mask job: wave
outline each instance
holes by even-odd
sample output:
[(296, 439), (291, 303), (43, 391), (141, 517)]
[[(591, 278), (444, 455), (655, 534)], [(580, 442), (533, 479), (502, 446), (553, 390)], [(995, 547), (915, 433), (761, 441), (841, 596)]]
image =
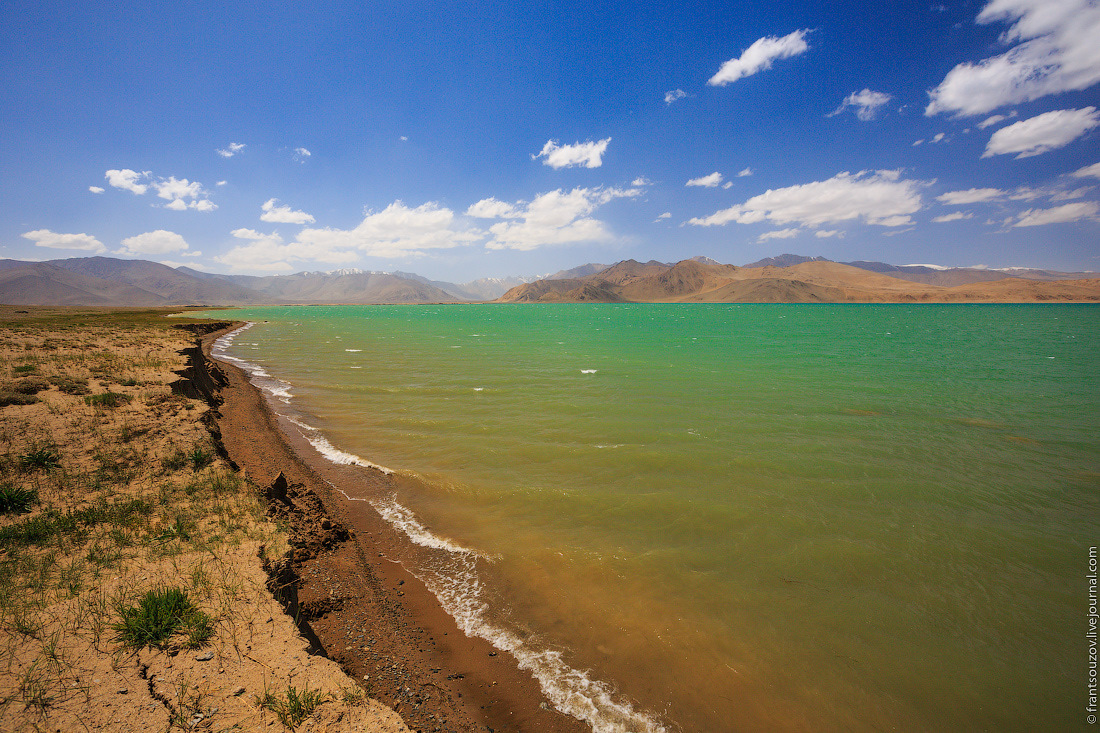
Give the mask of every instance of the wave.
[[(485, 639), (498, 649), (511, 654), (522, 669), (529, 671), (539, 683), (543, 693), (558, 711), (587, 722), (595, 733), (666, 733), (666, 728), (648, 714), (634, 709), (630, 703), (617, 697), (609, 684), (591, 678), (588, 672), (574, 668), (564, 661), (562, 651), (543, 647), (513, 631), (495, 623), (489, 618), (489, 606), (483, 597), (483, 584), (477, 569), (478, 561), (492, 562), (496, 559), (460, 545), (434, 533), (424, 525), (412, 510), (399, 503), (394, 495), (385, 499), (365, 499), (351, 496), (334, 486), (347, 500), (368, 502), (389, 523), (415, 544), (438, 553), (438, 562), (428, 567), (410, 569), (428, 588), (465, 634)], [(290, 384), (272, 377), (260, 367), (226, 353), (236, 336), (255, 324), (249, 323), (215, 341), (212, 354), (243, 368), (256, 386), (287, 404), (291, 401)], [(355, 465), (392, 474), (392, 470), (336, 448), (314, 427), (289, 415), (277, 413), (301, 430), (301, 436), (327, 460), (340, 465)]]

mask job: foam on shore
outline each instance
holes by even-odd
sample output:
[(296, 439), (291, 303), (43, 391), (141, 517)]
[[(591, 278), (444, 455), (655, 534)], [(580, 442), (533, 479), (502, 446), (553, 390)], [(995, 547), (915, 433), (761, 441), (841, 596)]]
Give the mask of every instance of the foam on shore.
[[(431, 551), (436, 561), (427, 566), (407, 569), (425, 584), (465, 634), (482, 638), (498, 649), (509, 653), (516, 659), (520, 668), (529, 671), (538, 682), (543, 693), (558, 711), (587, 722), (595, 733), (665, 733), (666, 729), (653, 717), (637, 710), (628, 702), (615, 695), (612, 687), (567, 664), (562, 651), (538, 646), (538, 639), (527, 638), (491, 620), (476, 564), (494, 559), (431, 532), (412, 510), (398, 502), (395, 495), (381, 500), (353, 497), (337, 487), (333, 487), (349, 501), (368, 501), (381, 517), (415, 544)], [(251, 322), (217, 339), (211, 346), (211, 354), (241, 368), (257, 388), (286, 405), (291, 405), (291, 384), (273, 377), (261, 367), (226, 353), (237, 335), (255, 325)], [(278, 416), (299, 428), (301, 436), (327, 460), (335, 464), (360, 466), (392, 474), (392, 470), (336, 448), (314, 427), (290, 415), (276, 412)]]

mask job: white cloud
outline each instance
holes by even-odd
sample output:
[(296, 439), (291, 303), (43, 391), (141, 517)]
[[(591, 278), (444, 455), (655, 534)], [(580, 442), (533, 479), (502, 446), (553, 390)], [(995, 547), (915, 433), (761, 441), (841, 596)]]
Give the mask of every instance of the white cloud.
[(248, 270), (274, 272), (293, 270), (290, 260), (295, 258), (291, 248), (287, 247), (277, 233), (266, 235), (251, 229), (242, 228), (230, 232), (236, 238), (246, 240), (250, 243), (234, 247), (223, 255), (214, 257), (213, 259), (236, 270)]
[(837, 115), (852, 107), (857, 118), (862, 121), (872, 121), (876, 116), (880, 108), (892, 99), (891, 95), (866, 88), (861, 91), (853, 93), (846, 97), (838, 108), (826, 116), (831, 117)]
[(753, 175), (754, 171), (750, 167), (746, 167), (737, 174), (737, 177), (744, 177)]
[(106, 171), (105, 176), (109, 184), (113, 187), (130, 191), (137, 195), (142, 195), (146, 193), (148, 187), (146, 185), (137, 183), (137, 181), (148, 176), (147, 172), (140, 173), (129, 169), (123, 169), (119, 170), (110, 170)]
[(465, 213), (467, 216), (492, 219), (499, 218), (517, 218), (523, 215), (514, 205), (490, 197), (477, 202), (469, 207)]
[(699, 226), (725, 225), (730, 222), (749, 224), (767, 220), (777, 224), (798, 223), (805, 226), (816, 227), (829, 223), (862, 219), (869, 224), (890, 227), (912, 224), (910, 215), (920, 210), (922, 204), (919, 192), (920, 182), (901, 180), (899, 171), (864, 171), (856, 174), (843, 172), (830, 179), (766, 191), (741, 204), (705, 217), (692, 219), (687, 223)]
[(217, 208), (209, 199), (204, 198), (207, 194), (199, 182), (192, 182), (185, 179), (176, 179), (173, 175), (166, 179), (159, 179), (150, 185), (157, 190), (158, 197), (169, 201), (165, 208), (181, 211), (188, 209), (203, 211), (211, 211)]
[(36, 246), (58, 249), (69, 249), (102, 253), (107, 251), (106, 247), (94, 237), (85, 233), (75, 234), (68, 234), (56, 233), (45, 229), (23, 233), (22, 237), (34, 242)]
[(115, 254), (128, 255), (161, 255), (178, 252), (182, 252), (188, 249), (188, 245), (182, 236), (174, 232), (162, 230), (156, 230), (127, 238), (122, 240), (122, 249), (118, 250)]
[(952, 213), (936, 217), (931, 220), (935, 223), (944, 223), (961, 220), (967, 220), (973, 218), (973, 214), (969, 212), (952, 212)]
[(1011, 22), (1012, 26), (1000, 37), (1003, 43), (1018, 43), (1004, 53), (975, 63), (961, 63), (950, 71), (939, 86), (929, 92), (931, 100), (925, 111), (926, 116), (949, 111), (965, 116), (985, 113), (1006, 105), (1029, 101), (1060, 92), (1086, 89), (1100, 80), (1100, 6), (1093, 0), (991, 0), (977, 16), (976, 23)]
[(671, 219), (671, 212), (664, 212), (657, 217), (654, 221), (655, 223), (664, 220)]
[(1021, 213), (1013, 226), (1018, 227), (1037, 226), (1041, 225), (1072, 222), (1087, 218), (1095, 218), (1100, 209), (1100, 204), (1093, 202), (1078, 202), (1055, 207), (1048, 209), (1030, 209)]
[(789, 239), (798, 235), (801, 230), (797, 228), (787, 228), (779, 230), (766, 232), (759, 236), (758, 241), (762, 242), (773, 239)]
[(1091, 192), (1094, 188), (1093, 186), (1088, 186), (1068, 191), (1061, 191), (1053, 194), (1050, 198), (1051, 202), (1058, 201), (1066, 201), (1081, 198)]
[(631, 182), (631, 186), (640, 187), (648, 186), (652, 184), (652, 182), (643, 176), (636, 178)]
[(818, 238), (827, 238), (836, 237), (840, 238), (844, 236), (844, 232), (840, 230), (818, 230), (814, 232), (814, 236)]
[(675, 89), (665, 93), (664, 98), (666, 105), (670, 105), (674, 102), (688, 96), (682, 89)]
[(138, 172), (128, 169), (106, 171), (105, 177), (112, 187), (131, 191), (137, 195), (143, 195), (151, 188), (157, 192), (157, 197), (169, 201), (162, 207), (179, 211), (190, 209), (201, 211), (212, 211), (218, 207), (206, 198), (208, 194), (199, 182), (192, 182), (185, 179), (176, 179), (173, 175), (166, 178), (156, 178), (149, 172)]
[(1074, 177), (1080, 178), (1087, 177), (1093, 177), (1100, 178), (1100, 162), (1087, 166), (1081, 168), (1071, 174)]
[(224, 158), (231, 158), (242, 150), (247, 146), (244, 144), (232, 142), (225, 148), (216, 150), (217, 153)]
[(381, 212), (367, 212), (363, 221), (352, 230), (329, 229), (303, 229), (291, 245), (295, 257), (332, 262), (347, 261), (349, 255), (359, 253), (370, 256), (390, 258), (422, 254), (426, 250), (449, 248), (471, 243), (484, 237), (484, 233), (478, 230), (460, 230), (456, 228), (455, 215), (451, 210), (431, 202), (412, 209), (400, 201), (396, 201)]
[(710, 78), (707, 83), (712, 86), (723, 86), (763, 70), (770, 69), (774, 60), (788, 58), (806, 52), (809, 47), (805, 40), (808, 29), (796, 31), (781, 38), (773, 36), (764, 37), (757, 40), (737, 58), (726, 61), (715, 75)]
[(935, 136), (929, 140), (929, 144), (935, 144), (941, 142), (945, 139), (946, 134), (942, 132), (935, 134)]
[(299, 147), (294, 149), (294, 159), (300, 162), (304, 162), (312, 156), (311, 152), (307, 149), (303, 147)]
[(714, 188), (723, 182), (723, 176), (719, 171), (714, 173), (687, 181), (685, 186), (692, 187), (703, 187)]
[(544, 157), (543, 164), (556, 169), (581, 166), (588, 168), (596, 168), (602, 166), (602, 156), (606, 150), (611, 138), (609, 137), (596, 142), (591, 141), (559, 146), (556, 141), (551, 140), (546, 143), (540, 153), (531, 156), (533, 160)]
[(985, 129), (993, 125), (998, 124), (1003, 121), (1017, 116), (1017, 112), (1014, 110), (1007, 115), (1001, 115), (999, 114), (990, 116), (976, 125), (980, 129)]
[(986, 202), (999, 200), (1008, 194), (1007, 192), (994, 188), (970, 188), (972, 189), (947, 192), (937, 197), (937, 201), (951, 205), (961, 205)]
[(313, 223), (315, 220), (313, 216), (303, 211), (294, 211), (288, 206), (276, 206), (277, 199), (271, 198), (261, 206), (263, 212), (259, 218), (263, 221), (277, 223), (297, 224), (299, 225)]
[(1047, 112), (1000, 129), (993, 133), (982, 156), (984, 158), (1000, 154), (1018, 153), (1017, 159), (1041, 154), (1064, 146), (1082, 136), (1086, 132), (1100, 124), (1100, 115), (1094, 106), (1082, 109), (1068, 110), (1058, 110)]
[(215, 186), (223, 186), (227, 184), (227, 180), (223, 180), (216, 182)]
[(510, 249), (526, 251), (546, 245), (609, 240), (614, 237), (602, 222), (590, 216), (601, 205), (618, 198), (632, 198), (643, 194), (640, 188), (576, 188), (567, 192), (560, 189), (539, 195), (529, 203), (519, 202), (513, 209), (521, 215), (514, 220), (500, 222), (489, 227), (491, 238), (485, 245), (488, 250)]
[(104, 188), (96, 186), (89, 186), (88, 189), (91, 192), (97, 194), (101, 194), (105, 192)]

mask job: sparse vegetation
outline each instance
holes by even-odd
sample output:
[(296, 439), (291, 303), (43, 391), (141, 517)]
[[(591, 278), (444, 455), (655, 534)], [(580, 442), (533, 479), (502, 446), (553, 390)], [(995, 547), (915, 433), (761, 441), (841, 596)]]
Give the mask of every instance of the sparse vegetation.
[(116, 408), (131, 401), (133, 396), (108, 391), (103, 393), (86, 396), (84, 400), (86, 404), (99, 407), (110, 408)]
[(256, 697), (256, 704), (260, 707), (275, 713), (284, 726), (291, 729), (297, 728), (305, 719), (309, 717), (318, 706), (326, 700), (328, 696), (324, 693), (317, 690), (311, 690), (307, 687), (299, 692), (293, 685), (289, 685), (284, 695), (276, 695), (267, 690), (263, 694)]
[(31, 487), (16, 486), (9, 483), (0, 483), (0, 513), (9, 513), (22, 514), (28, 512), (33, 505), (38, 501), (38, 490)]
[(209, 616), (197, 608), (184, 590), (177, 587), (150, 589), (135, 606), (118, 606), (117, 611), (121, 619), (112, 626), (116, 634), (115, 640), (134, 650), (149, 646), (164, 648), (177, 634), (186, 637), (181, 645), (187, 648), (196, 648), (207, 642), (213, 634), (212, 622)]

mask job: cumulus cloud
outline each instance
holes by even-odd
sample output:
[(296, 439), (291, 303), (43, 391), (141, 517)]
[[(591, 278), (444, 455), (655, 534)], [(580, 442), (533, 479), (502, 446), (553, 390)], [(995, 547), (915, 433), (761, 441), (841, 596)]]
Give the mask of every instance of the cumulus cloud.
[(899, 171), (864, 171), (856, 174), (842, 172), (830, 179), (767, 191), (744, 202), (706, 217), (690, 219), (687, 223), (698, 226), (719, 226), (734, 222), (746, 224), (768, 221), (780, 225), (794, 223), (812, 227), (843, 221), (862, 220), (869, 224), (890, 227), (906, 226), (912, 223), (910, 215), (920, 210), (922, 203), (918, 190), (920, 182), (901, 180)]
[(539, 195), (530, 202), (519, 202), (509, 209), (513, 217), (489, 226), (490, 238), (485, 247), (492, 250), (509, 249), (526, 251), (547, 245), (609, 240), (614, 237), (603, 222), (590, 216), (597, 208), (614, 199), (636, 197), (642, 194), (642, 188), (577, 188), (567, 192), (560, 189)]
[(1007, 22), (1012, 24), (1001, 36), (1001, 42), (1017, 44), (1004, 53), (973, 63), (962, 63), (953, 68), (938, 86), (929, 92), (931, 100), (925, 111), (926, 116), (949, 111), (966, 116), (986, 113), (1002, 106), (1029, 101), (1060, 92), (1085, 89), (1100, 81), (1100, 11), (1100, 5), (1093, 0), (990, 0), (976, 18), (978, 24)]
[(750, 167), (746, 167), (740, 171), (737, 175), (737, 177), (744, 177), (753, 175), (754, 171)]
[(548, 141), (539, 153), (531, 156), (533, 160), (544, 157), (543, 164), (556, 169), (581, 166), (587, 168), (596, 168), (602, 166), (602, 157), (611, 139), (610, 137), (596, 142), (591, 141), (569, 145), (559, 145), (553, 140)]
[(89, 186), (88, 189), (91, 192), (97, 194), (101, 194), (105, 192), (104, 188), (96, 186)]
[(137, 181), (150, 175), (146, 172), (141, 173), (128, 169), (123, 169), (119, 170), (109, 170), (104, 174), (110, 186), (117, 188), (130, 191), (137, 195), (144, 195), (148, 187), (143, 184), (139, 184)]
[(759, 236), (758, 241), (762, 242), (773, 239), (789, 239), (798, 235), (801, 230), (797, 228), (787, 228), (779, 230), (766, 232)]
[(720, 172), (715, 172), (711, 174), (697, 178), (688, 180), (685, 185), (689, 187), (705, 187), (712, 188), (716, 187), (722, 183), (723, 177)]
[(737, 58), (726, 61), (715, 75), (710, 78), (707, 83), (712, 86), (723, 86), (764, 70), (770, 69), (774, 60), (789, 58), (806, 52), (809, 47), (805, 40), (808, 29), (802, 29), (783, 37), (769, 36), (758, 39)]
[(1100, 162), (1083, 167), (1073, 172), (1071, 175), (1078, 178), (1091, 177), (1100, 178)]
[(303, 211), (297, 211), (293, 210), (288, 206), (276, 206), (277, 199), (271, 198), (261, 206), (263, 212), (259, 218), (263, 221), (277, 223), (297, 224), (299, 225), (313, 223), (315, 220), (313, 216)]
[(107, 251), (106, 247), (94, 237), (85, 233), (73, 234), (57, 233), (44, 229), (23, 233), (22, 237), (34, 242), (36, 246), (58, 249), (69, 249), (102, 253)]
[(675, 89), (665, 93), (664, 98), (666, 105), (670, 105), (674, 102), (688, 96), (682, 89)]
[(969, 212), (955, 212), (948, 214), (939, 216), (932, 219), (933, 223), (944, 223), (961, 220), (965, 220), (973, 218), (973, 214)]
[(116, 252), (122, 255), (161, 255), (179, 252), (183, 252), (188, 249), (188, 244), (181, 235), (170, 231), (162, 230), (156, 230), (127, 238), (122, 240), (122, 248)]
[(294, 268), (296, 263), (315, 261), (330, 264), (351, 264), (365, 256), (391, 258), (421, 255), (430, 250), (461, 246), (484, 238), (484, 231), (457, 229), (454, 212), (431, 201), (413, 209), (398, 200), (381, 211), (368, 211), (361, 223), (352, 229), (322, 228), (304, 228), (292, 242), (285, 242), (278, 233), (265, 234), (248, 228), (234, 230), (231, 235), (248, 243), (233, 248), (215, 260), (238, 270), (286, 271)]
[(664, 212), (657, 217), (654, 221), (655, 223), (672, 218), (671, 212)]
[(208, 194), (199, 182), (192, 182), (187, 179), (178, 179), (173, 176), (166, 178), (154, 177), (151, 172), (138, 172), (128, 169), (106, 171), (105, 177), (112, 187), (130, 191), (137, 195), (143, 195), (151, 188), (156, 191), (158, 197), (167, 201), (163, 208), (181, 211), (189, 209), (200, 211), (212, 211), (218, 207), (207, 198)]
[(217, 154), (225, 158), (230, 158), (234, 156), (244, 149), (247, 145), (239, 143), (232, 142), (225, 148), (216, 150)]
[(469, 207), (465, 213), (468, 216), (479, 218), (495, 219), (496, 218), (518, 218), (523, 214), (512, 204), (498, 200), (495, 198), (491, 197), (477, 202)]
[(300, 162), (304, 162), (312, 156), (311, 152), (307, 149), (303, 147), (299, 147), (294, 149), (294, 159)]
[(1046, 209), (1030, 209), (1021, 213), (1013, 225), (1015, 227), (1024, 227), (1073, 222), (1088, 218), (1095, 218), (1100, 210), (1100, 205), (1095, 202), (1077, 202)]
[(871, 121), (876, 117), (880, 108), (892, 99), (891, 95), (866, 88), (861, 91), (853, 93), (846, 97), (838, 108), (826, 116), (831, 117), (839, 114), (850, 108), (854, 111), (857, 118), (862, 121)]
[(1007, 195), (1007, 192), (994, 188), (971, 188), (971, 189), (947, 192), (937, 197), (937, 201), (951, 205), (964, 205), (968, 204), (995, 201), (1000, 199)]
[(1018, 153), (1017, 159), (1038, 155), (1064, 146), (1082, 136), (1089, 130), (1100, 124), (1100, 115), (1094, 106), (1082, 109), (1058, 110), (1044, 113), (1000, 129), (993, 133), (982, 156), (985, 158), (1000, 154)]

